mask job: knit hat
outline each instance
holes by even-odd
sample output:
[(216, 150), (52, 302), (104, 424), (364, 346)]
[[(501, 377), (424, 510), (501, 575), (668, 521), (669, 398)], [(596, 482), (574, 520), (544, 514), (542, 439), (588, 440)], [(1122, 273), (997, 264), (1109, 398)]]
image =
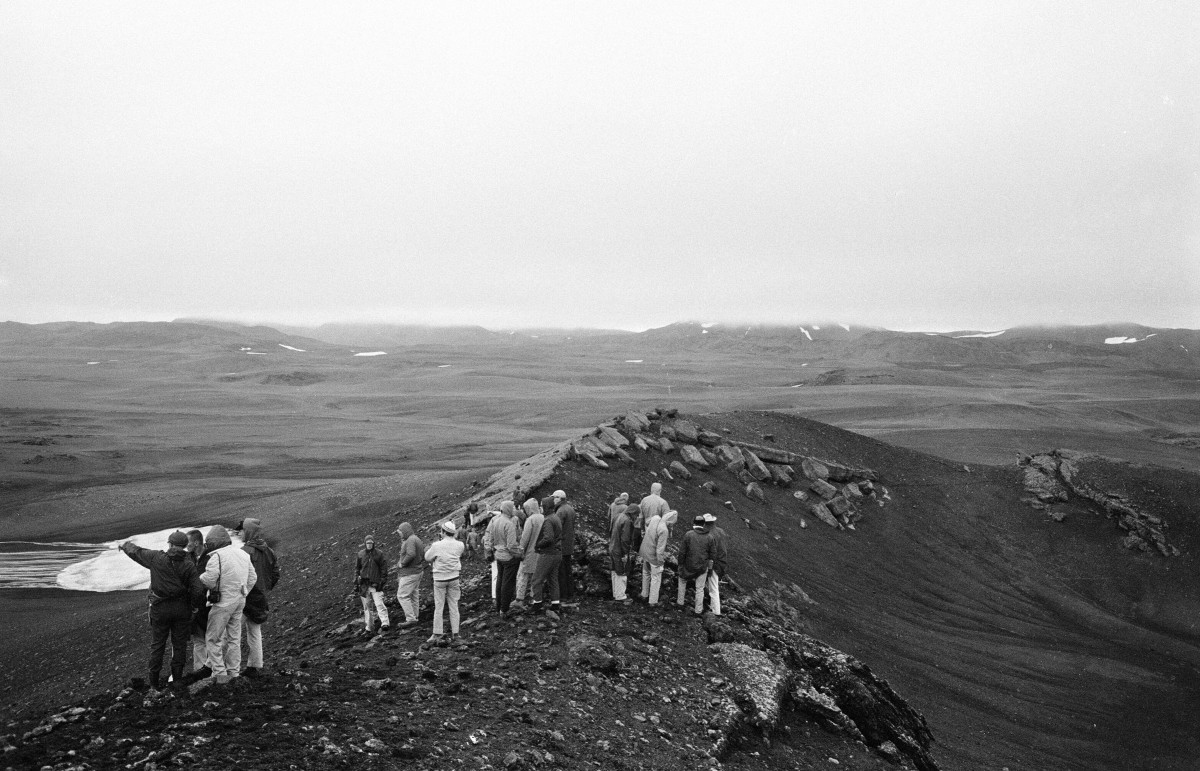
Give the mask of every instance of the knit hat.
[(622, 492), (617, 498), (618, 501), (626, 501), (630, 498), (628, 492)]
[(696, 515), (693, 520), (693, 528), (703, 528), (706, 521), (704, 515)]
[(364, 540), (364, 543), (372, 543), (372, 545), (375, 541), (375, 537), (372, 535), (367, 535)]
[(172, 546), (185, 547), (187, 546), (189, 541), (187, 535), (181, 531), (176, 530), (168, 536), (168, 544)]
[(553, 492), (552, 495), (553, 498), (563, 499), (567, 498), (566, 492), (560, 489)]
[(452, 535), (456, 535), (457, 531), (457, 527), (453, 521), (448, 520), (442, 523), (441, 528), (444, 533)]

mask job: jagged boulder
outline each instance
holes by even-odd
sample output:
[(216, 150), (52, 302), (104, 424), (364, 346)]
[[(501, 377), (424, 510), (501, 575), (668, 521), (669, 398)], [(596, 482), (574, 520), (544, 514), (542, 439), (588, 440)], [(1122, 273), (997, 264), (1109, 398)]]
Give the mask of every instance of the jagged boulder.
[(658, 439), (657, 443), (660, 450), (664, 453), (669, 453), (673, 452), (675, 448), (673, 444), (667, 437), (663, 436)]
[(805, 458), (801, 463), (801, 468), (802, 472), (806, 478), (814, 482), (827, 479), (829, 476), (829, 470), (825, 465), (820, 462), (810, 458)]
[(864, 498), (863, 493), (857, 483), (850, 482), (842, 487), (842, 495), (851, 500), (858, 500)]
[(619, 659), (607, 650), (602, 640), (591, 635), (581, 634), (567, 640), (568, 655), (571, 662), (579, 667), (606, 674), (615, 674), (621, 668)]
[(620, 422), (626, 431), (635, 434), (646, 431), (650, 428), (650, 422), (644, 413), (631, 411), (625, 414), (622, 418)]
[[(684, 479), (691, 479), (692, 475), (689, 469), (679, 461), (671, 461), (673, 462), (668, 466), (671, 473)], [(688, 449), (686, 446), (684, 449)]]
[(698, 433), (698, 442), (709, 447), (716, 447), (722, 443), (723, 439), (721, 435), (711, 431), (703, 430)]
[(684, 462), (700, 468), (706, 468), (710, 465), (695, 446), (685, 444), (680, 446), (679, 450)]
[(696, 449), (709, 466), (714, 467), (719, 465), (719, 460), (715, 455), (715, 454), (703, 447), (698, 446)]
[(765, 502), (765, 495), (760, 485), (756, 482), (750, 482), (744, 489), (744, 493), (747, 497), (760, 502)]
[(659, 436), (673, 441), (678, 439), (678, 436), (674, 427), (666, 424), (661, 424), (659, 427)]
[(699, 437), (700, 431), (696, 424), (687, 420), (676, 420), (674, 424), (675, 432), (679, 441), (694, 444), (699, 441)]
[(822, 479), (818, 479), (809, 484), (809, 489), (827, 501), (833, 498), (837, 495), (837, 488)]
[(726, 444), (721, 444), (716, 447), (716, 452), (721, 461), (726, 464), (737, 463), (739, 466), (744, 464), (744, 457), (740, 449), (734, 446)]
[(851, 510), (851, 506), (848, 500), (842, 496), (839, 495), (827, 501), (827, 506), (832, 513), (839, 516), (847, 514)]
[(814, 503), (809, 506), (809, 512), (816, 518), (830, 526), (836, 528), (841, 528), (842, 526), (824, 503)]
[(789, 669), (778, 657), (742, 643), (711, 643), (709, 648), (722, 664), (736, 686), (735, 701), (741, 709), (747, 723), (766, 735), (777, 725), (782, 712), (783, 696), (788, 692)]
[(752, 452), (748, 450), (742, 450), (746, 461), (746, 467), (754, 478), (759, 481), (764, 481), (770, 479), (771, 475), (766, 465)]
[(769, 464), (767, 467), (770, 474), (771, 480), (776, 486), (785, 487), (791, 484), (792, 479), (783, 467), (775, 464)]
[(601, 438), (615, 448), (623, 448), (629, 446), (629, 441), (621, 432), (614, 428), (607, 426), (601, 426), (597, 428), (597, 436)]
[(633, 445), (643, 452), (649, 451), (652, 440), (651, 440), (639, 433), (634, 436)]
[(720, 492), (720, 488), (715, 482), (708, 480), (701, 484), (700, 487), (707, 491), (711, 495), (718, 495)]

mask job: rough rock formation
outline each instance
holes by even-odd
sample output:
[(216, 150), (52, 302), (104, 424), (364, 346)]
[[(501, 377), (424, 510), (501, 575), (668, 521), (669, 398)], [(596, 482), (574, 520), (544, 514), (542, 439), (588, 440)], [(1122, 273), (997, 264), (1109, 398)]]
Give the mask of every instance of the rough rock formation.
[[(1052, 451), (1022, 458), (1025, 489), (1032, 497), (1025, 500), (1034, 508), (1045, 509), (1051, 503), (1068, 501), (1074, 496), (1097, 505), (1125, 534), (1121, 542), (1126, 548), (1147, 552), (1156, 551), (1164, 557), (1179, 556), (1179, 549), (1167, 540), (1166, 532), (1168, 525), (1159, 517), (1137, 509), (1122, 495), (1097, 489), (1081, 481), (1080, 466), (1088, 457), (1085, 453), (1064, 449), (1057, 449)], [(1051, 515), (1059, 522), (1064, 518), (1051, 511)]]

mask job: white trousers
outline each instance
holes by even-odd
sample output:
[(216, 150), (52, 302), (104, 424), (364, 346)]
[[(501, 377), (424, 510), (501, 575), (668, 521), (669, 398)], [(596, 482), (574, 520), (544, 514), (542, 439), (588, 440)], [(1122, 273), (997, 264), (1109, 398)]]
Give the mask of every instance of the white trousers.
[(704, 594), (708, 572), (699, 575), (692, 579), (688, 579), (678, 578), (677, 603), (680, 607), (684, 605), (686, 592), (689, 582), (694, 586), (695, 604), (695, 612), (700, 613), (703, 608)]
[(719, 577), (714, 570), (709, 570), (707, 576), (705, 586), (710, 602), (710, 609), (713, 615), (721, 615), (721, 611), (719, 589)]
[(642, 580), (641, 597), (648, 600), (648, 604), (653, 605), (657, 604), (659, 599), (663, 569), (663, 565), (652, 565), (649, 561), (642, 559)]
[(206, 637), (207, 664), (211, 669), (214, 677), (236, 677), (239, 673), (241, 662), (241, 631), (245, 598), (240, 596), (236, 601), (227, 605), (222, 604), (211, 606), (209, 614)]
[(380, 590), (368, 589), (368, 595), (360, 597), (364, 611), (364, 623), (367, 631), (374, 631), (374, 619), (377, 614), (382, 626), (390, 626), (390, 621), (383, 594)]
[(615, 571), (611, 571), (611, 578), (613, 599), (619, 601), (627, 599), (627, 575), (618, 575)]
[(416, 621), (419, 614), (419, 589), (422, 573), (416, 574), (399, 576), (397, 590), (397, 599), (405, 615), (405, 621)]
[(261, 669), (263, 664), (262, 624), (254, 622), (248, 618), (244, 618), (243, 625), (246, 631), (246, 640), (248, 653), (247, 658), (247, 667)]

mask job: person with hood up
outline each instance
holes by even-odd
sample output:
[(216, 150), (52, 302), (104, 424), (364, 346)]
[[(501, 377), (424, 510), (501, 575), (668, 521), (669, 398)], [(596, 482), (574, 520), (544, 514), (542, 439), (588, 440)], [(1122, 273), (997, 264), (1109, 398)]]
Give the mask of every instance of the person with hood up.
[(613, 600), (628, 603), (633, 602), (627, 595), (627, 579), (631, 561), (633, 556), (634, 536), (630, 512), (637, 513), (638, 505), (622, 506), (618, 509), (611, 526), (609, 545), (610, 565)]
[(206, 588), (217, 592), (217, 599), (210, 608), (206, 634), (207, 654), (207, 668), (218, 683), (227, 683), (231, 677), (238, 677), (241, 663), (241, 626), (246, 597), (257, 582), (257, 574), (249, 554), (242, 550), (229, 548), (232, 542), (224, 526), (213, 525), (204, 544), (210, 556), (200, 579)]
[(727, 568), (728, 553), (727, 536), (724, 530), (717, 525), (717, 518), (710, 513), (705, 513), (704, 519), (710, 530), (713, 540), (713, 560), (712, 569), (708, 572), (706, 580), (706, 589), (709, 598), (710, 610), (713, 615), (721, 616), (721, 608), (719, 590), (719, 580), (725, 576)]
[[(536, 544), (537, 565), (532, 581), (532, 595), (531, 610), (535, 613), (541, 612), (546, 594), (551, 597), (551, 610), (556, 611), (560, 609), (559, 563), (562, 559), (562, 523), (555, 505), (555, 499), (565, 499), (565, 492), (557, 491), (549, 498), (550, 504), (549, 513), (544, 516)], [(547, 504), (543, 501), (544, 509)]]
[(626, 510), (628, 507), (629, 494), (626, 492), (621, 492), (609, 506), (610, 522), (610, 530), (615, 523), (619, 512)]
[(280, 576), (277, 557), (262, 535), (261, 521), (256, 518), (246, 518), (236, 529), (242, 532), (243, 550), (249, 554), (257, 576), (256, 583), (247, 596), (243, 612), (248, 653), (247, 664), (244, 674), (251, 677), (261, 674), (263, 666), (262, 626), (270, 611), (267, 594), (276, 586)]
[(677, 580), (677, 605), (683, 608), (688, 582), (694, 583), (695, 606), (693, 612), (697, 615), (702, 614), (706, 580), (713, 563), (714, 540), (702, 514), (694, 518), (693, 527), (683, 537), (678, 557)]
[(373, 535), (368, 535), (364, 540), (364, 548), (357, 553), (355, 572), (355, 589), (361, 600), (364, 613), (364, 634), (371, 634), (375, 631), (376, 615), (380, 626), (380, 631), (387, 631), (390, 627), (390, 621), (384, 598), (383, 590), (387, 582), (388, 572), (387, 560), (381, 551), (375, 548), (375, 540)]
[(398, 579), (397, 588), (397, 598), (406, 618), (399, 626), (410, 627), (418, 623), (419, 607), (419, 588), (425, 565), (424, 555), (425, 549), (423, 542), (416, 534), (410, 522), (402, 522), (396, 531), (403, 539), (400, 549), (400, 557), (396, 567)]
[(654, 606), (658, 604), (661, 585), (661, 579), (665, 561), (668, 533), (661, 514), (655, 513), (646, 519), (644, 533), (640, 547), (639, 554), (642, 560), (642, 579), (641, 598), (648, 601), (649, 605)]
[[(441, 524), (441, 539), (425, 550), (424, 559), (431, 564), (433, 578), (435, 606), (433, 625), (433, 633), (426, 643), (443, 645), (452, 644), (459, 634), (460, 616), (459, 612), (461, 560), (465, 545), (457, 539), (457, 528), (453, 521), (447, 520)], [(451, 631), (448, 636), (444, 635), (443, 612), (448, 604)]]
[(522, 555), (519, 538), (517, 532), (515, 507), (511, 501), (503, 501), (499, 512), (489, 523), (487, 530), (494, 552), (495, 563), (499, 568), (498, 577), (497, 610), (502, 614), (507, 614), (515, 595), (516, 578)]
[(536, 498), (530, 497), (525, 502), (522, 507), (525, 513), (525, 519), (522, 529), (519, 547), (522, 555), (522, 559), (518, 571), (515, 590), (514, 602), (523, 605), (530, 592), (531, 581), (536, 568), (537, 558), (536, 545), (544, 519), (541, 506)]
[(148, 672), (150, 687), (156, 691), (162, 687), (160, 679), (168, 636), (172, 645), (171, 674), (172, 688), (182, 688), (192, 610), (203, 594), (197, 569), (185, 550), (189, 539), (183, 532), (175, 531), (168, 538), (168, 548), (165, 552), (140, 547), (128, 541), (120, 545), (120, 550), (132, 560), (150, 571), (149, 606), (149, 621), (152, 633)]
[(648, 521), (651, 517), (658, 516), (665, 516), (670, 509), (668, 504), (665, 499), (661, 496), (662, 486), (661, 482), (654, 482), (651, 486), (650, 494), (644, 497), (641, 501), (639, 505), (644, 521)]

